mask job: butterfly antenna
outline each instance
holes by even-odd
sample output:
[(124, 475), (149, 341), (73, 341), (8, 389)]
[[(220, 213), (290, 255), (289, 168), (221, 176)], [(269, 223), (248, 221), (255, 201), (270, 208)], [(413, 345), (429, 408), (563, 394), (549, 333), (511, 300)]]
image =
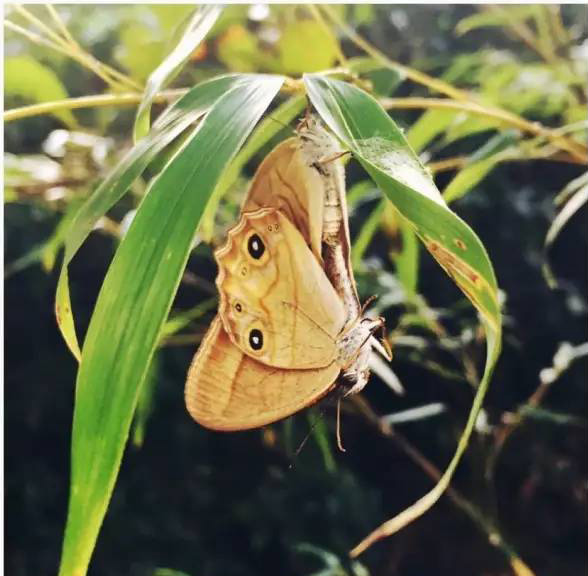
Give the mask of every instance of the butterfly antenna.
[(297, 458), (307, 442), (310, 437), (316, 426), (321, 420), (324, 417), (325, 409), (323, 408), (319, 410), (319, 415), (312, 424), (309, 430), (304, 438), (294, 453), (292, 460), (288, 468), (288, 470), (292, 469)]
[(376, 295), (370, 295), (364, 303), (361, 308), (361, 315), (362, 317), (365, 312), (365, 311), (369, 306), (370, 304), (376, 300), (377, 300), (378, 296)]
[(337, 403), (336, 427), (336, 437), (338, 449), (342, 452), (346, 452), (345, 448), (343, 447), (341, 435), (341, 426), (340, 415), (341, 397), (339, 397)]

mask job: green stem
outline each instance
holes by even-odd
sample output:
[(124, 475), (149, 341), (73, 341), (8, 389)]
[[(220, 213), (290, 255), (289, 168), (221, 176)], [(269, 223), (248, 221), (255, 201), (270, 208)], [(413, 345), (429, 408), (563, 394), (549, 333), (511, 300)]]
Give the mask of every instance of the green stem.
[[(121, 94), (108, 94), (94, 95), (47, 102), (12, 109), (4, 112), (3, 118), (5, 123), (29, 117), (53, 113), (54, 111), (115, 106), (130, 106), (139, 104), (143, 97), (143, 93), (123, 93)], [(186, 90), (183, 89), (179, 90), (171, 90), (159, 93), (155, 98), (155, 103), (163, 103), (171, 101), (180, 96), (185, 94)]]

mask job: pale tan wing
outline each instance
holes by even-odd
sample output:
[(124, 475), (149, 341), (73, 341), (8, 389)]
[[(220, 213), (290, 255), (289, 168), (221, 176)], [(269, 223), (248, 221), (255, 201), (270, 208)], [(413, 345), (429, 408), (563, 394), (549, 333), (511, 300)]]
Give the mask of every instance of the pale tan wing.
[(334, 363), (324, 368), (307, 370), (287, 370), (269, 367), (245, 355), (230, 339), (224, 330), (219, 315), (214, 320), (193, 361), (188, 373), (185, 390), (185, 402), (190, 415), (201, 425), (215, 430), (226, 431), (242, 430), (262, 426), (286, 417), (316, 402), (331, 390), (339, 373), (339, 367)]
[(341, 301), (320, 265), (306, 244), (302, 236), (285, 215), (273, 208), (243, 214), (238, 224), (229, 231), (226, 244), (215, 253), (219, 269), (217, 281), (220, 297), (219, 313), (226, 331), (231, 339), (245, 354), (270, 366), (281, 368), (307, 369), (329, 366), (338, 356), (338, 340), (346, 322), (345, 310)]
[(322, 262), (321, 250), (324, 202), (325, 193), (322, 179), (316, 169), (309, 166), (307, 158), (302, 148), (303, 144), (299, 138), (291, 138), (281, 143), (273, 149), (260, 165), (253, 178), (241, 212), (247, 212), (262, 208), (274, 207), (284, 213), (300, 232), (318, 261)]

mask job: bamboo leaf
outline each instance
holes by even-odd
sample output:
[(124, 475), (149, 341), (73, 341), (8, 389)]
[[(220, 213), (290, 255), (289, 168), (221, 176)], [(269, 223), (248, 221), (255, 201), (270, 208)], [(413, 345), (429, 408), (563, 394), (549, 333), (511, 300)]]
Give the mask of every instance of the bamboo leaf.
[(544, 246), (545, 260), (542, 269), (545, 278), (551, 289), (557, 287), (557, 281), (551, 267), (547, 254), (548, 251), (562, 230), (568, 222), (582, 207), (588, 203), (588, 183), (586, 177), (586, 173), (572, 182), (573, 183), (579, 182), (580, 186), (576, 188), (570, 197), (568, 185), (558, 196), (558, 198), (565, 198), (566, 202), (553, 221), (547, 233)]
[(399, 217), (399, 225), (402, 237), (402, 251), (394, 257), (398, 277), (404, 288), (409, 296), (414, 296), (417, 292), (420, 256), (419, 243), (413, 228), (409, 222), (408, 223), (405, 218)]
[(152, 102), (158, 92), (172, 81), (179, 73), (186, 62), (194, 51), (206, 36), (215, 23), (222, 10), (221, 6), (204, 6), (195, 11), (179, 42), (160, 65), (149, 76), (143, 98), (137, 112), (134, 128), (134, 141), (138, 141), (148, 133), (150, 124), (150, 115)]
[(481, 160), (468, 165), (458, 172), (445, 188), (443, 193), (443, 197), (448, 204), (464, 196), (473, 188), (478, 184), (490, 173), (500, 160), (500, 156), (499, 155)]
[(517, 152), (514, 146), (519, 136), (519, 132), (515, 130), (507, 130), (497, 134), (491, 138), (473, 154), (469, 157), (468, 162), (464, 168), (458, 172), (445, 188), (443, 195), (446, 202), (449, 203), (464, 196), (478, 184), (502, 161), (506, 158), (514, 156)]
[[(63, 84), (56, 73), (30, 56), (19, 56), (6, 59), (4, 63), (4, 96), (17, 96), (36, 103), (67, 98), (68, 94)], [(71, 129), (77, 127), (77, 121), (70, 110), (58, 110), (52, 113)]]
[(186, 143), (151, 186), (117, 251), (102, 286), (85, 340), (77, 381), (72, 437), (70, 501), (59, 576), (85, 575), (116, 479), (138, 397), (188, 257), (193, 238), (207, 202), (222, 174), (282, 85), (283, 77), (253, 75), (240, 77), (212, 106)]
[(213, 80), (199, 84), (164, 112), (157, 121), (148, 137), (144, 138), (130, 150), (111, 173), (86, 201), (74, 218), (65, 243), (65, 253), (57, 288), (55, 309), (58, 325), (69, 348), (79, 361), (81, 354), (76, 334), (69, 292), (68, 267), (78, 250), (100, 218), (124, 195), (132, 184), (142, 173), (155, 156), (191, 125), (202, 117), (216, 100), (240, 81), (238, 76), (232, 75), (217, 78)]
[(419, 153), (422, 150), (436, 137), (447, 129), (455, 119), (457, 112), (453, 110), (435, 109), (431, 109), (424, 112), (417, 121), (412, 124), (406, 135), (408, 141), (414, 150)]
[(420, 516), (438, 500), (447, 486), (466, 448), (500, 351), (501, 335), (501, 318), (498, 300), (498, 289), (491, 263), (483, 246), (473, 231), (447, 207), (429, 174), (409, 146), (403, 134), (375, 99), (358, 88), (342, 82), (317, 75), (305, 75), (304, 79), (311, 102), (332, 130), (363, 166), (366, 171), (411, 225), (428, 250), (464, 293), (479, 312), (485, 329), (487, 341), (487, 355), (484, 374), (479, 386), (465, 427), (453, 457), (437, 485), (428, 493), (400, 514), (383, 524), (350, 552), (355, 557), (376, 541), (392, 534)]
[(352, 249), (352, 264), (354, 269), (358, 269), (360, 266), (365, 252), (369, 246), (380, 225), (381, 218), (385, 208), (385, 204), (384, 201), (380, 201), (373, 209), (360, 230), (353, 242)]

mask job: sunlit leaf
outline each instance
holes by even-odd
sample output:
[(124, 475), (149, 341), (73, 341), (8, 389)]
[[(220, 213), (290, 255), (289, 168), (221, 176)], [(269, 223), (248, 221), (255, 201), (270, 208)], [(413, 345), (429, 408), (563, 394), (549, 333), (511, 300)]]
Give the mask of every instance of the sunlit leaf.
[(283, 32), (279, 41), (280, 57), (283, 72), (290, 74), (300, 74), (304, 72), (311, 72), (329, 68), (335, 64), (337, 57), (337, 42), (334, 36), (325, 32), (320, 23), (314, 20), (297, 20), (288, 25)]
[(496, 157), (491, 157), (468, 165), (461, 170), (457, 174), (446, 187), (443, 193), (443, 196), (446, 202), (450, 203), (466, 194), (487, 176), (500, 160)]
[[(469, 157), (467, 164), (459, 171), (446, 187), (443, 193), (444, 200), (449, 203), (464, 196), (485, 178), (493, 169), (493, 168), (510, 155), (506, 152), (514, 145), (519, 136), (518, 131), (512, 130), (507, 130), (496, 135), (488, 140), (485, 145), (481, 147)], [(514, 147), (512, 154), (515, 154)]]
[(214, 24), (221, 10), (221, 6), (205, 6), (194, 13), (175, 48), (168, 54), (164, 60), (149, 76), (143, 98), (137, 112), (134, 129), (134, 138), (136, 142), (146, 135), (149, 129), (151, 105), (156, 94), (173, 80), (181, 70), (183, 66), (200, 43), (206, 36)]
[(406, 135), (407, 140), (413, 149), (417, 152), (422, 150), (436, 137), (447, 129), (454, 120), (457, 113), (455, 110), (431, 109), (424, 112), (417, 121), (412, 124)]
[[(68, 93), (56, 73), (30, 56), (18, 56), (4, 59), (4, 97), (18, 97), (30, 103), (38, 103), (68, 98)], [(71, 128), (75, 128), (78, 123), (70, 110), (56, 110), (52, 114)]]
[(192, 124), (198, 120), (220, 96), (239, 82), (239, 76), (225, 76), (198, 85), (164, 112), (154, 125), (149, 135), (142, 140), (130, 150), (111, 173), (86, 201), (75, 217), (65, 243), (65, 254), (57, 289), (55, 309), (59, 327), (68, 346), (78, 361), (81, 355), (76, 335), (69, 291), (68, 268), (69, 264), (97, 222), (127, 191), (156, 155)]
[(185, 266), (197, 227), (207, 202), (223, 172), (278, 91), (283, 81), (282, 77), (260, 76), (245, 76), (240, 78), (215, 101), (188, 141), (158, 177), (145, 197), (117, 251), (101, 288), (85, 340), (77, 380), (72, 436), (71, 483), (67, 522), (59, 576), (82, 576), (86, 573), (94, 545), (112, 493), (139, 393)]
[(482, 11), (462, 19), (456, 26), (456, 31), (458, 35), (462, 35), (474, 30), (485, 27), (506, 27), (512, 22), (520, 22), (534, 15), (534, 6), (530, 5), (528, 6), (510, 6), (506, 9), (502, 11)]

